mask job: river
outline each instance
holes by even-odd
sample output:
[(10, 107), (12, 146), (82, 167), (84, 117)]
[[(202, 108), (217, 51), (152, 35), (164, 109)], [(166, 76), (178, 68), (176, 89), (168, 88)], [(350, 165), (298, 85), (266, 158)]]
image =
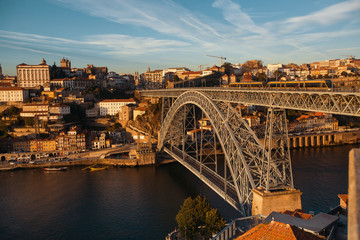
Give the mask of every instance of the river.
[[(87, 172), (75, 167), (63, 172), (56, 172), (46, 173), (40, 169), (22, 170), (11, 172), (0, 172), (0, 239), (164, 239), (168, 232), (172, 231), (176, 225), (175, 217), (181, 205), (186, 197), (200, 194), (205, 195), (212, 206), (218, 208), (222, 215), (227, 221), (239, 217), (238, 213), (192, 174), (178, 163), (174, 163), (156, 167), (126, 168), (119, 168), (93, 172)], [(359, 146), (349, 146), (303, 149), (292, 151), (293, 172), (295, 186), (303, 192), (302, 199), (303, 208), (308, 211), (325, 212), (339, 203), (337, 194), (346, 193), (348, 186), (348, 153), (351, 148)]]

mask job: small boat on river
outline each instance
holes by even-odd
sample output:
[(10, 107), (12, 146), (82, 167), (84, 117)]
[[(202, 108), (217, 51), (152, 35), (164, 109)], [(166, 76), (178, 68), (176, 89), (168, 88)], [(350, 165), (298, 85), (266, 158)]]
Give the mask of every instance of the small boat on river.
[(67, 167), (44, 167), (43, 170), (46, 171), (63, 171), (67, 170)]
[(95, 165), (97, 164), (86, 167), (81, 170), (97, 171), (104, 170), (105, 170), (109, 167), (98, 167)]
[(90, 169), (89, 167), (90, 171), (94, 171), (105, 170), (108, 168), (106, 167), (90, 167)]

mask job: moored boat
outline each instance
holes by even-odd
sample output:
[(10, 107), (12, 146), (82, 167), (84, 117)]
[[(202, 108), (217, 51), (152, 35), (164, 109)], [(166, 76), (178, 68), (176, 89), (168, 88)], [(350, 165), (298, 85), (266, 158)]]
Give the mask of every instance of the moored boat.
[(44, 167), (43, 170), (48, 171), (64, 171), (68, 168), (66, 167)]
[(108, 168), (106, 167), (90, 167), (90, 169), (89, 167), (90, 171), (94, 171), (105, 170)]

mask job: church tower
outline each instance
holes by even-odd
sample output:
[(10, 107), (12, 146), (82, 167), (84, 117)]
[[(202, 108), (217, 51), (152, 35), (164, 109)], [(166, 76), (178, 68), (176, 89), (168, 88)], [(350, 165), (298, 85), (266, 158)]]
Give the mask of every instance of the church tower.
[(63, 57), (60, 62), (60, 67), (67, 68), (71, 68), (71, 62), (67, 59), (66, 59)]

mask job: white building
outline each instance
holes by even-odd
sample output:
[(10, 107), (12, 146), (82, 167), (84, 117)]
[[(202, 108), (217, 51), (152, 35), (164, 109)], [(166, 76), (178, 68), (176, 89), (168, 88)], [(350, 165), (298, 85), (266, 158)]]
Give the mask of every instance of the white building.
[(70, 106), (66, 105), (51, 105), (49, 108), (49, 113), (52, 114), (57, 114), (66, 115), (71, 113), (71, 111)]
[(21, 102), (26, 101), (29, 95), (28, 90), (25, 90), (19, 87), (0, 87), (0, 102)]
[(68, 78), (56, 79), (52, 79), (50, 82), (50, 86), (52, 87), (59, 88), (63, 88), (74, 89), (76, 78), (77, 77), (72, 77), (74, 78)]
[(283, 67), (283, 64), (268, 64), (267, 67), (267, 77), (274, 77), (273, 74), (277, 69), (278, 71), (278, 69)]
[(136, 119), (137, 116), (145, 114), (145, 113), (147, 109), (147, 107), (138, 107), (134, 109), (133, 112), (133, 120), (137, 120)]
[(91, 118), (97, 118), (99, 115), (99, 109), (96, 105), (94, 108), (88, 109), (87, 109), (85, 113), (86, 113), (86, 117)]
[(103, 116), (111, 115), (115, 115), (119, 112), (121, 112), (122, 105), (123, 106), (129, 104), (136, 104), (136, 102), (135, 100), (131, 98), (132, 99), (107, 99), (100, 102), (99, 101), (100, 116), (105, 117)]
[(21, 113), (20, 114), (21, 117), (33, 117), (38, 116), (40, 120), (48, 121), (49, 120), (58, 120), (62, 119), (64, 114), (65, 115), (70, 114), (70, 106), (64, 105), (57, 105), (41, 104), (25, 104)]
[(27, 88), (31, 88), (43, 86), (45, 84), (50, 82), (50, 72), (49, 65), (47, 65), (45, 60), (43, 59), (40, 65), (28, 65), (24, 63), (21, 64), (17, 66), (17, 75), (18, 87)]

